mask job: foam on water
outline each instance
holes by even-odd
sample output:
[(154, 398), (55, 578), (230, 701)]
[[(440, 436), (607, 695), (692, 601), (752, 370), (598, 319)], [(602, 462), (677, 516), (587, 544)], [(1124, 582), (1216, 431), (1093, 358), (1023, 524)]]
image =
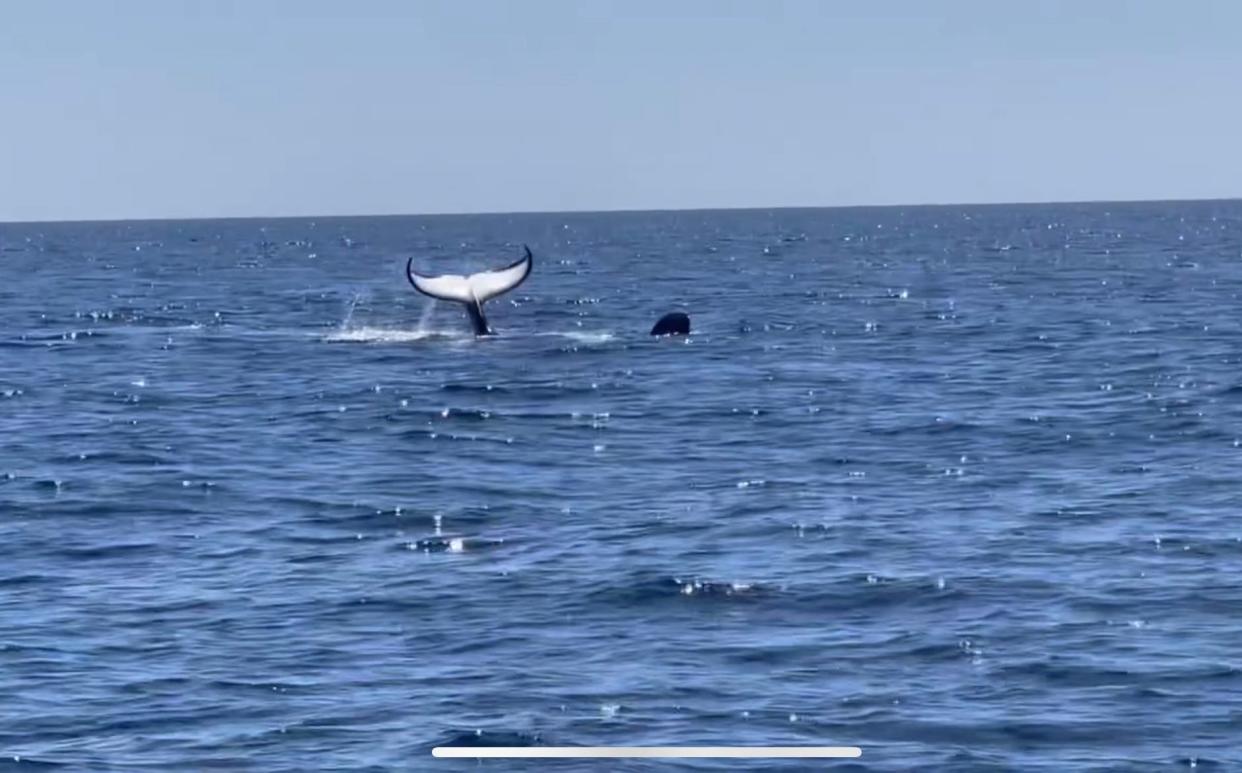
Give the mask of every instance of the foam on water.
[(608, 342), (615, 339), (615, 334), (611, 332), (599, 331), (594, 332), (582, 331), (548, 331), (537, 335), (561, 337), (581, 343), (588, 344), (599, 344)]
[[(323, 336), (322, 340), (329, 342), (399, 343), (419, 342), (428, 340), (455, 341), (475, 340), (476, 336), (464, 327), (431, 329), (420, 324), (417, 328), (394, 328), (375, 326), (342, 327)], [(601, 344), (613, 340), (614, 334), (605, 332), (592, 333), (576, 331), (550, 331), (533, 334), (538, 337), (552, 337), (565, 338), (579, 343), (590, 344)], [(528, 336), (520, 331), (507, 334), (502, 333), (494, 338), (498, 339), (517, 340)]]
[(360, 326), (338, 329), (324, 336), (323, 340), (329, 342), (392, 343), (408, 343), (432, 340), (451, 341), (463, 341), (475, 338), (469, 331), (445, 329), (441, 330), (420, 328), (390, 328), (370, 326)]

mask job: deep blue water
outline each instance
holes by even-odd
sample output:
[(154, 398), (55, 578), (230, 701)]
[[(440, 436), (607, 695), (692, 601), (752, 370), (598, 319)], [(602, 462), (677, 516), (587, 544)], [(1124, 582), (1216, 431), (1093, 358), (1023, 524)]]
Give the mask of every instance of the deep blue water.
[[(785, 770), (1075, 770), (1242, 769), (1242, 202), (0, 225), (0, 770), (476, 770), (478, 762), (432, 760), (435, 744), (858, 744), (861, 761), (746, 766)], [(514, 261), (525, 241), (537, 256), (531, 280), (487, 308), (498, 338), (473, 340), (461, 308), (414, 294), (401, 273), (410, 254), (426, 272), (473, 270)], [(729, 762), (490, 763), (486, 770), (733, 770)], [(695, 321), (689, 339), (651, 340), (645, 333), (662, 312), (681, 308)]]

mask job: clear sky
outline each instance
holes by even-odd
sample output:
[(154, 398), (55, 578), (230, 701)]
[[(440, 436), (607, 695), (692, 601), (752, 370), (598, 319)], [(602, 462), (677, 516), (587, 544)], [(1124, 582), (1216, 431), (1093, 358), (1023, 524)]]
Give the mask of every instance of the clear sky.
[(1242, 3), (1231, 0), (1171, 2), (959, 0), (888, 2), (670, 0), (374, 1), (9, 0), (0, 4), (0, 220), (356, 214), (1242, 197)]

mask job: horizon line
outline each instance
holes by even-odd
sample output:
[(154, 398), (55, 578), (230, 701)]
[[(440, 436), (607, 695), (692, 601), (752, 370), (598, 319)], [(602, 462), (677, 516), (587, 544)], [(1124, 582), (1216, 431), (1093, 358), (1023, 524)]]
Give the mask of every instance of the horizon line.
[(153, 217), (121, 218), (117, 217), (62, 219), (0, 220), (0, 226), (15, 225), (188, 222), (232, 220), (328, 220), (358, 218), (407, 218), (550, 215), (635, 214), (775, 211), (782, 210), (839, 210), (872, 209), (936, 208), (1132, 204), (1211, 203), (1242, 201), (1242, 195), (1221, 197), (1104, 199), (921, 203), (817, 205), (733, 206), (711, 207), (636, 208), (547, 210), (519, 210), (367, 213), (323, 214), (232, 215), (180, 217), (157, 216)]

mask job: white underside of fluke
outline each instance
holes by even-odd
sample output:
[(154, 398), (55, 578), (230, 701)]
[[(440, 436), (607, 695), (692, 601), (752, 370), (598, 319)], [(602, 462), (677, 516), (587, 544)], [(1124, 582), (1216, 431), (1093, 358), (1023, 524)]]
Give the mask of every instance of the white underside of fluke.
[(410, 282), (419, 291), (434, 298), (459, 302), (481, 304), (518, 286), (526, 279), (532, 269), (533, 257), (527, 247), (524, 258), (505, 268), (480, 272), (466, 276), (456, 275), (424, 276), (414, 272), (411, 264), (407, 264), (407, 274)]

